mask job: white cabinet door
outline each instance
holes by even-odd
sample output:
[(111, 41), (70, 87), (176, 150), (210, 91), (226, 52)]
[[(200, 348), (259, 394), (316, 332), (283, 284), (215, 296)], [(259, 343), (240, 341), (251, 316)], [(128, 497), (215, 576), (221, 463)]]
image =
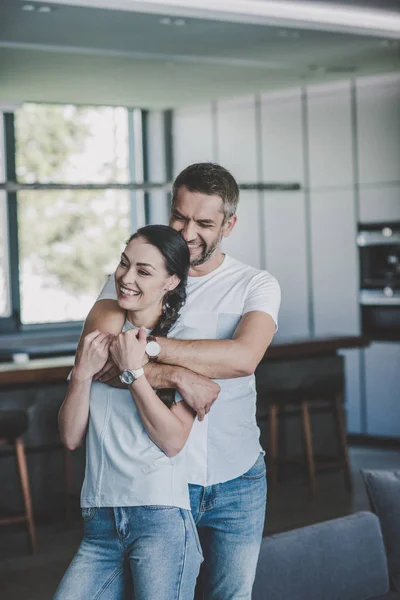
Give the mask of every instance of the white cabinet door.
[(394, 221), (400, 221), (400, 184), (388, 187), (383, 187), (361, 188), (359, 193), (360, 197), (360, 223), (368, 223)]
[(261, 98), (261, 142), (262, 164), (262, 177), (264, 181), (304, 184), (303, 132), (302, 127), (302, 102), (300, 89), (288, 93), (263, 94)]
[(309, 334), (307, 268), (305, 214), (304, 191), (296, 192), (268, 192), (264, 194), (264, 245), (265, 253), (264, 262), (268, 271), (278, 279), (282, 292), (282, 300), (279, 319), (278, 337), (293, 336), (305, 336)]
[(357, 83), (357, 117), (359, 172), (360, 184), (387, 183), (400, 180), (400, 75), (391, 77), (377, 78), (370, 81), (360, 79)]
[(354, 434), (366, 433), (363, 429), (362, 416), (362, 412), (361, 408), (362, 404), (361, 379), (360, 372), (361, 351), (358, 349), (340, 350), (340, 354), (344, 356), (345, 362), (345, 400), (346, 416), (347, 432)]
[(357, 228), (353, 191), (337, 191), (311, 192), (311, 236), (312, 258), (312, 279), (315, 333), (319, 335), (332, 334), (358, 334), (360, 330), (359, 315), (358, 290), (359, 276), (357, 246), (356, 242)]
[(241, 191), (239, 204), (237, 213), (238, 219), (234, 229), (229, 237), (223, 240), (222, 248), (226, 253), (239, 260), (247, 264), (257, 268), (262, 268), (260, 250), (260, 208), (259, 192), (253, 191)]
[(256, 134), (256, 107), (255, 96), (225, 101), (219, 101), (217, 107), (217, 151), (218, 161), (221, 165), (230, 170), (237, 181), (242, 183), (249, 182), (255, 182), (259, 180), (258, 158)]
[(339, 186), (352, 187), (354, 178), (353, 165), (351, 103), (351, 97), (350, 82), (339, 85), (321, 87), (317, 86), (308, 88), (307, 98), (308, 120), (308, 139), (310, 184), (311, 188)]
[(214, 161), (213, 128), (212, 103), (194, 107), (179, 109), (175, 110), (173, 114), (173, 123), (172, 127), (173, 135), (173, 164), (175, 176), (187, 166), (196, 162)]
[(400, 342), (376, 342), (365, 350), (367, 417), (367, 433), (372, 435), (400, 437)]

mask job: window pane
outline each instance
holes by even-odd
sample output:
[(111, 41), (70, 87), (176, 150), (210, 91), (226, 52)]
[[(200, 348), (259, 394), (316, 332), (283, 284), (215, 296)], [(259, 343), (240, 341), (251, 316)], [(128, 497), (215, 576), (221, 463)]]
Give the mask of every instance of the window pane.
[(128, 157), (128, 116), (127, 109), (119, 107), (84, 107), (67, 105), (26, 104), (15, 112), (16, 159), (18, 181), (25, 183), (39, 182), (44, 183), (103, 183), (112, 182), (125, 183), (129, 181)]
[(129, 212), (129, 192), (112, 190), (98, 191), (67, 191), (23, 191), (18, 194), (19, 245), (20, 257), (21, 321), (26, 324), (32, 323), (55, 322), (84, 319), (98, 295), (109, 274), (115, 270), (120, 253), (129, 234), (130, 225)]
[(7, 317), (11, 315), (10, 304), (10, 292), (9, 269), (8, 246), (7, 223), (6, 198), (5, 193), (0, 191), (0, 317)]

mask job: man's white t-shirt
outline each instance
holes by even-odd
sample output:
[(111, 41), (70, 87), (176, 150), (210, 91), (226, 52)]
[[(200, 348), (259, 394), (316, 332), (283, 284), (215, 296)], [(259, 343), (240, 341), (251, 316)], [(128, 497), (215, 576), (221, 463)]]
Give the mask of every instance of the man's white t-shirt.
[[(214, 380), (222, 387), (218, 398), (203, 421), (195, 421), (186, 446), (188, 483), (207, 486), (231, 480), (242, 475), (254, 464), (262, 450), (259, 441), (259, 429), (256, 422), (256, 398), (255, 375), (244, 377)], [(226, 255), (219, 267), (207, 275), (188, 278), (187, 299), (177, 322), (168, 334), (171, 338), (196, 340), (205, 339), (231, 339), (242, 316), (248, 312), (259, 311), (268, 313), (277, 325), (281, 295), (278, 281), (268, 272), (256, 269)], [(116, 299), (114, 276), (110, 276), (98, 299)]]

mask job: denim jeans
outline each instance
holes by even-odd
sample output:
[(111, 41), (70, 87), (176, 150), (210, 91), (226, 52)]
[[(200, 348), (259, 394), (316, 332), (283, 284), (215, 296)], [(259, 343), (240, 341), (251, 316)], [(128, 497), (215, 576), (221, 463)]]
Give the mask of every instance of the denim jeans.
[(58, 588), (53, 600), (126, 600), (132, 597), (132, 581), (135, 600), (193, 600), (196, 579), (202, 560), (201, 548), (192, 516), (190, 511), (168, 506), (142, 506), (118, 508), (82, 508), (84, 524), (84, 537), (76, 555), (71, 563)]
[(264, 458), (261, 453), (255, 464), (245, 474), (231, 481), (207, 487), (193, 485), (189, 485), (192, 512), (200, 537), (204, 558), (198, 585), (196, 589), (196, 599), (217, 600), (251, 600), (251, 595), (262, 537), (266, 508), (266, 472)]

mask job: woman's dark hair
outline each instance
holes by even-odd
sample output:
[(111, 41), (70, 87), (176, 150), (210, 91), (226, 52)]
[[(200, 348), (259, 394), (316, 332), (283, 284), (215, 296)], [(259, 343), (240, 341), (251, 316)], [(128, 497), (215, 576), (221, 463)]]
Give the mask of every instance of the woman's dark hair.
[[(188, 247), (182, 236), (176, 231), (170, 227), (163, 225), (148, 225), (137, 230), (137, 232), (131, 236), (127, 242), (128, 245), (133, 239), (141, 238), (151, 245), (157, 248), (164, 258), (166, 270), (170, 276), (175, 275), (181, 280), (178, 286), (164, 295), (162, 307), (162, 313), (160, 317), (152, 331), (152, 335), (165, 337), (176, 322), (179, 316), (179, 313), (186, 300), (186, 289), (188, 273), (190, 265), (190, 255)], [(159, 390), (158, 394), (165, 404), (171, 406), (174, 401), (174, 394), (169, 390)]]

